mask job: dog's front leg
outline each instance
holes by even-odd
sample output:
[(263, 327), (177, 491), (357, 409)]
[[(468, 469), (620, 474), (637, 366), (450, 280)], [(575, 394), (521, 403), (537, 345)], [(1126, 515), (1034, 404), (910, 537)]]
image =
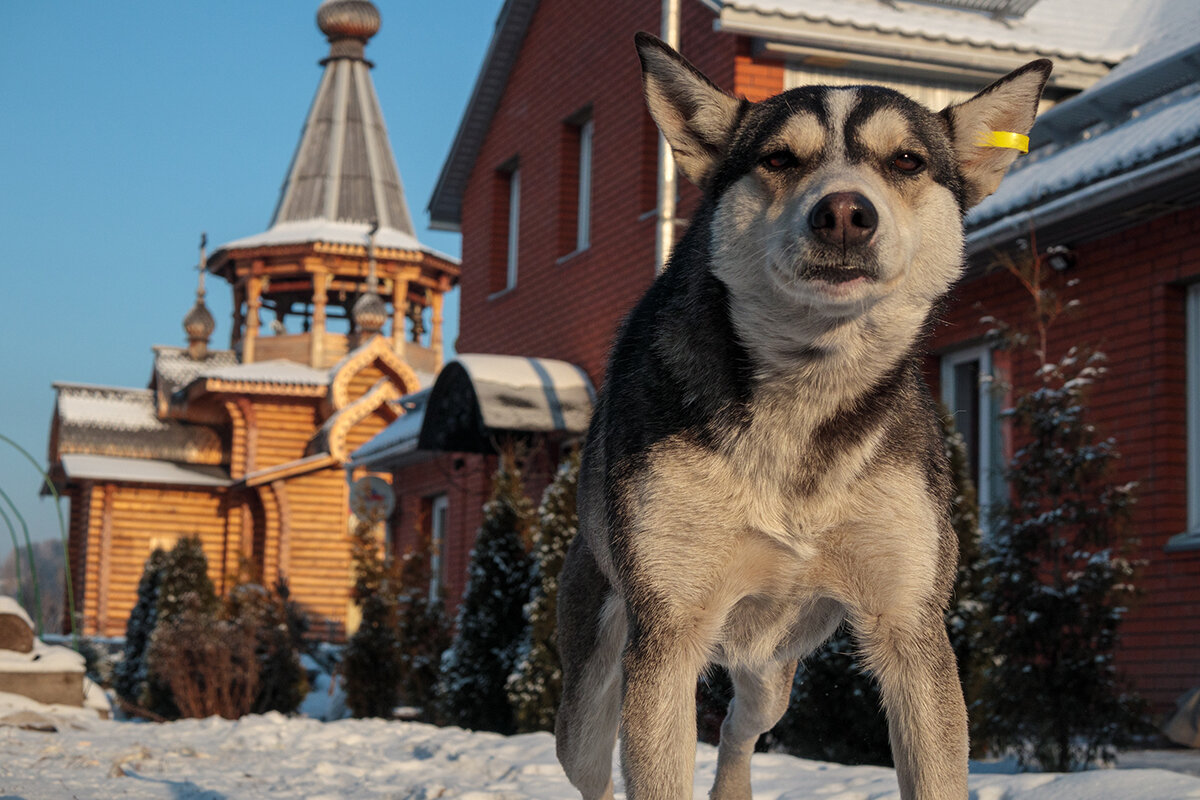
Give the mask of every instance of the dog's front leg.
[(952, 651), (941, 614), (931, 608), (913, 615), (885, 614), (853, 620), (870, 668), (879, 682), (882, 698), (887, 714), (890, 740), (903, 800), (964, 800), (967, 796), (967, 772), (968, 750), (967, 715)]
[(622, 711), (621, 759), (627, 797), (631, 800), (681, 800), (691, 798), (696, 744), (695, 687), (703, 660), (701, 651), (684, 631), (658, 623), (650, 626), (634, 624), (624, 658), (625, 690)]

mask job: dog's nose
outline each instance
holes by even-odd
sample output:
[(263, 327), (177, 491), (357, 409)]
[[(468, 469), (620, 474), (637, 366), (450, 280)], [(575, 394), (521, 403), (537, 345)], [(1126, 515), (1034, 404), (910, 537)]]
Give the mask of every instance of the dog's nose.
[(809, 226), (816, 237), (828, 243), (845, 247), (862, 245), (869, 241), (878, 226), (878, 214), (872, 203), (862, 194), (855, 192), (836, 192), (823, 197), (814, 207), (808, 217)]

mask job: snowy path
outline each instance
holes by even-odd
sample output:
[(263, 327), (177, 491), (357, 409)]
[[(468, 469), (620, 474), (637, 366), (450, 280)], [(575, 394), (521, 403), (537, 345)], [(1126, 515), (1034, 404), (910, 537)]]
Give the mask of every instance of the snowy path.
[[(0, 800), (45, 800), (121, 798), (162, 798), (172, 800), (253, 800), (257, 798), (306, 798), (310, 800), (429, 800), (448, 797), (463, 800), (566, 800), (576, 797), (555, 761), (553, 739), (548, 733), (508, 737), (409, 723), (387, 723), (377, 720), (345, 720), (329, 723), (270, 714), (231, 722), (219, 719), (187, 720), (163, 725), (88, 721), (58, 733), (41, 733), (0, 726)], [(1079, 774), (971, 775), (971, 800), (1178, 800), (1200, 797), (1200, 778), (1154, 769), (1096, 771)], [(884, 768), (839, 766), (767, 754), (755, 756), (754, 777), (755, 797), (764, 800), (871, 800), (898, 797), (893, 771)], [(703, 745), (698, 749), (696, 798), (704, 798), (715, 767), (715, 749)]]

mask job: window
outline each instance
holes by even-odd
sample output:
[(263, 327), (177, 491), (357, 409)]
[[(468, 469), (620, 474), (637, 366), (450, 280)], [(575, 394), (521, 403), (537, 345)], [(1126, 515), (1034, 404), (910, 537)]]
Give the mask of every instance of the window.
[(517, 280), (519, 241), (520, 193), (520, 168), (514, 168), (509, 174), (509, 192), (508, 215), (505, 289), (511, 289), (516, 286)]
[(575, 251), (587, 250), (590, 244), (590, 203), (592, 176), (592, 155), (593, 121), (589, 118), (579, 126), (578, 175), (578, 194)]
[(560, 144), (557, 245), (560, 263), (589, 248), (591, 243), (591, 208), (594, 123), (591, 114), (591, 107), (587, 106), (565, 119), (562, 126)]
[(448, 516), (448, 497), (444, 493), (430, 499), (430, 522), (431, 540), (430, 563), (430, 598), (437, 598), (444, 586), (445, 556)]
[(493, 296), (513, 289), (517, 284), (518, 272), (521, 175), (517, 159), (513, 158), (496, 171), (492, 200), (493, 208), (489, 279), (489, 290)]
[(985, 532), (989, 529), (990, 508), (1002, 495), (1004, 488), (998, 411), (990, 379), (993, 371), (992, 355), (990, 349), (984, 346), (976, 346), (944, 354), (941, 361), (941, 389), (942, 401), (954, 417), (956, 426), (965, 441), (972, 479), (977, 489), (981, 526)]
[(1171, 538), (1166, 545), (1167, 552), (1200, 549), (1200, 284), (1188, 287), (1186, 298), (1186, 390), (1187, 504), (1187, 531)]

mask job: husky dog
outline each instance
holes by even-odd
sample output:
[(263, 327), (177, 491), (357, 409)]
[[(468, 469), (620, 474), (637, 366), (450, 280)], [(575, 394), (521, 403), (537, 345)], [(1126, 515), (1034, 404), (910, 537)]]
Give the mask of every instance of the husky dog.
[(559, 760), (585, 800), (612, 797), (611, 755), (619, 727), (626, 794), (632, 800), (691, 799), (696, 731), (694, 697), (697, 676), (711, 661), (728, 667), (736, 692), (721, 730), (714, 800), (751, 798), (749, 763), (754, 744), (783, 715), (797, 664), (848, 618), (865, 664), (880, 684), (902, 798), (967, 797), (967, 717), (943, 618), (956, 566), (956, 538), (948, 523), (949, 480), (932, 404), (919, 372), (920, 343), (935, 304), (961, 273), (964, 212), (994, 190), (1017, 154), (1012, 144), (1030, 131), (1051, 63), (1034, 60), (963, 103), (935, 113), (894, 91), (878, 87), (801, 87), (756, 104), (728, 96), (660, 40), (643, 33), (636, 36), (648, 106), (685, 176), (702, 188), (704, 198), (665, 270), (629, 315), (616, 341), (586, 442), (579, 491), (580, 530), (566, 557), (558, 603), (564, 690), (556, 731)]

